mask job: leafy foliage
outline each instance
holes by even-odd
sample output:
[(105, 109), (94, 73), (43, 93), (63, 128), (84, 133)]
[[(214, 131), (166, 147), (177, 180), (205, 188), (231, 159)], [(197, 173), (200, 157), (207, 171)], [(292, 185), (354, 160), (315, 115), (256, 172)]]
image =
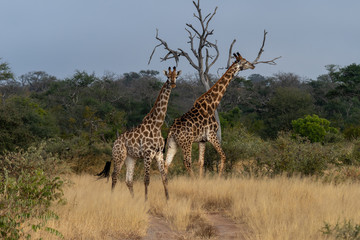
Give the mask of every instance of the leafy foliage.
[(25, 148), (35, 141), (48, 138), (54, 136), (58, 133), (58, 129), (55, 120), (51, 114), (47, 111), (39, 106), (36, 102), (29, 98), (23, 97), (15, 97), (7, 100), (7, 105), (0, 105), (0, 153), (6, 150), (13, 150), (17, 147)]
[[(3, 62), (1, 63), (0, 64), (0, 82), (6, 80), (15, 78), (14, 77), (14, 75), (11, 70), (8, 64), (9, 63)], [(0, 59), (1, 61), (1, 57)]]
[(322, 142), (324, 141), (326, 136), (330, 134), (337, 134), (338, 132), (336, 128), (330, 127), (330, 121), (327, 120), (323, 118), (321, 118), (315, 114), (311, 115), (313, 116), (308, 115), (303, 118), (301, 118), (292, 121), (292, 125), (294, 133), (299, 135), (303, 137), (307, 137), (311, 142)]
[(270, 145), (257, 154), (256, 159), (256, 164), (254, 169), (252, 169), (256, 175), (268, 175), (272, 176), (284, 174), (291, 176), (295, 174), (306, 175), (306, 176), (315, 175), (321, 176), (327, 168), (333, 165), (342, 166), (358, 162), (352, 152), (355, 147), (349, 148), (342, 144), (328, 144), (312, 143), (306, 138), (298, 137), (294, 139), (290, 133), (281, 133), (276, 140), (272, 141)]
[(27, 151), (11, 152), (0, 157), (0, 161), (2, 168), (0, 171), (0, 207), (1, 211), (0, 220), (1, 237), (4, 239), (9, 239), (31, 238), (31, 231), (36, 231), (40, 229), (44, 229), (61, 237), (61, 233), (53, 229), (46, 227), (46, 221), (52, 218), (57, 218), (56, 214), (50, 210), (50, 205), (54, 202), (58, 202), (62, 200), (63, 193), (62, 192), (63, 180), (55, 175), (60, 173), (66, 169), (61, 163), (59, 159), (44, 151), (45, 144), (38, 149), (33, 147)]

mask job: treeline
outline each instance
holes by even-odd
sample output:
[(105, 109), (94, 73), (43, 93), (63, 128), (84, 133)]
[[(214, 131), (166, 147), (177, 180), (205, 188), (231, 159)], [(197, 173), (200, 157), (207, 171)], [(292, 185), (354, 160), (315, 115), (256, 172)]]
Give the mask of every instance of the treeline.
[[(15, 79), (10, 69), (6, 64), (2, 64), (0, 91), (1, 95), (0, 114), (0, 152), (13, 151), (17, 148), (26, 148), (37, 141), (57, 137), (64, 139), (79, 137), (85, 140), (90, 145), (98, 141), (110, 143), (115, 139), (117, 134), (140, 123), (142, 119), (151, 108), (163, 83), (163, 78), (157, 71), (149, 70), (145, 71), (126, 73), (121, 76), (109, 73), (99, 77), (92, 73), (77, 71), (71, 77), (64, 79), (59, 79), (44, 72), (30, 72)], [(280, 131), (290, 131), (292, 127), (292, 121), (305, 116), (315, 114), (330, 121), (332, 127), (338, 129), (340, 134), (348, 138), (358, 137), (360, 126), (360, 65), (352, 64), (342, 68), (332, 65), (327, 66), (328, 73), (320, 76), (315, 80), (304, 79), (292, 73), (279, 73), (270, 77), (253, 74), (247, 78), (237, 77), (230, 84), (219, 108), (223, 129), (232, 128), (241, 124), (250, 132), (264, 139), (275, 139)], [(167, 129), (172, 123), (173, 119), (181, 115), (191, 107), (195, 99), (205, 91), (195, 76), (186, 76), (179, 79), (170, 99), (167, 115), (164, 126), (164, 137), (167, 133)], [(213, 83), (217, 79), (213, 76)]]

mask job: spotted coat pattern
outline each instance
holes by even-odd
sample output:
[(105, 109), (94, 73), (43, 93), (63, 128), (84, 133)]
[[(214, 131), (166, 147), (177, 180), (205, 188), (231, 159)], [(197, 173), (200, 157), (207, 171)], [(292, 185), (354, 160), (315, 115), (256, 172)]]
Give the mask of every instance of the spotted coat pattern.
[(182, 116), (176, 119), (170, 129), (168, 136), (167, 152), (165, 164), (166, 173), (179, 146), (181, 148), (184, 155), (184, 164), (191, 177), (193, 174), (191, 167), (191, 153), (192, 145), (195, 141), (199, 143), (199, 175), (202, 176), (203, 172), (205, 145), (207, 141), (211, 143), (221, 157), (221, 160), (219, 168), (219, 175), (222, 174), (226, 157), (222, 149), (216, 134), (219, 127), (214, 115), (216, 109), (234, 75), (243, 70), (256, 68), (253, 64), (249, 62), (238, 53), (234, 55), (236, 60), (234, 62), (217, 82), (205, 93), (196, 100), (192, 108)]
[(159, 171), (160, 171), (165, 192), (165, 195), (168, 200), (169, 196), (167, 186), (167, 177), (164, 168), (163, 152), (164, 142), (161, 132), (161, 127), (164, 121), (167, 109), (168, 102), (172, 88), (176, 87), (176, 80), (182, 71), (176, 71), (175, 66), (172, 70), (164, 71), (165, 76), (168, 78), (161, 90), (151, 111), (145, 116), (141, 124), (134, 128), (121, 134), (115, 142), (112, 151), (112, 159), (114, 163), (114, 170), (112, 174), (112, 188), (113, 190), (117, 182), (117, 179), (123, 164), (125, 163), (127, 171), (126, 172), (126, 183), (132, 196), (134, 195), (133, 190), (133, 177), (136, 160), (140, 158), (144, 160), (145, 176), (144, 175), (145, 193), (145, 199), (147, 199), (148, 187), (150, 180), (150, 166), (153, 159), (157, 161)]

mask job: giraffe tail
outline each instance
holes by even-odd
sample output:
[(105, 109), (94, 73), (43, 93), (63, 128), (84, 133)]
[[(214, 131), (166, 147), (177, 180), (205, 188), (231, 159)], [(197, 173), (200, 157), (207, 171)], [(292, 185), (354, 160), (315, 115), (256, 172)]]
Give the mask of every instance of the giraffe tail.
[(165, 138), (164, 141), (163, 153), (165, 154), (167, 141), (167, 138)]
[(99, 173), (94, 176), (98, 176), (98, 179), (107, 178), (109, 178), (110, 174), (111, 161), (107, 161), (103, 170)]

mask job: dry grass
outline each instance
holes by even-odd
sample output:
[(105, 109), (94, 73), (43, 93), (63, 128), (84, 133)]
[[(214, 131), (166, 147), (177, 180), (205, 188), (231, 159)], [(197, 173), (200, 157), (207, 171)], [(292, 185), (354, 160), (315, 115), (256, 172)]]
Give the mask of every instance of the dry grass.
[[(67, 187), (64, 192), (68, 203), (63, 206), (55, 206), (54, 210), (59, 216), (59, 220), (55, 221), (49, 222), (48, 226), (56, 229), (62, 233), (66, 239), (138, 239), (146, 234), (146, 230), (148, 225), (148, 209), (144, 204), (144, 195), (139, 194), (140, 187), (138, 182), (135, 187), (138, 191), (135, 193), (137, 197), (132, 199), (125, 184), (118, 184), (115, 192), (111, 193), (111, 184), (104, 181), (95, 181), (95, 177), (87, 175), (74, 175), (69, 178), (74, 183)], [(57, 238), (46, 233), (43, 237), (45, 239)]]
[(112, 195), (110, 189), (111, 184), (104, 181), (96, 181), (90, 176), (74, 176), (70, 178), (75, 183), (64, 191), (69, 204), (62, 206), (57, 206), (55, 210), (61, 219), (56, 222), (52, 222), (49, 226), (58, 230), (68, 239), (111, 239), (140, 238), (145, 235), (148, 227), (148, 213), (163, 216), (171, 225), (174, 230), (181, 231), (196, 229), (194, 221), (198, 221), (200, 225), (204, 223), (203, 213), (210, 211), (222, 211), (238, 222), (246, 225), (248, 239), (278, 240), (283, 239), (325, 239), (320, 230), (326, 222), (333, 224), (344, 219), (352, 220), (356, 223), (360, 223), (360, 209), (358, 204), (360, 197), (360, 183), (326, 184), (307, 179), (279, 177), (272, 179), (263, 178), (259, 179), (221, 178), (192, 179), (185, 177), (174, 178), (169, 180), (170, 201), (166, 202), (161, 181), (158, 176), (152, 176), (152, 181), (149, 188), (149, 201), (144, 203), (144, 187), (142, 181), (137, 182), (134, 187), (136, 198), (132, 199), (124, 183), (120, 182)]

